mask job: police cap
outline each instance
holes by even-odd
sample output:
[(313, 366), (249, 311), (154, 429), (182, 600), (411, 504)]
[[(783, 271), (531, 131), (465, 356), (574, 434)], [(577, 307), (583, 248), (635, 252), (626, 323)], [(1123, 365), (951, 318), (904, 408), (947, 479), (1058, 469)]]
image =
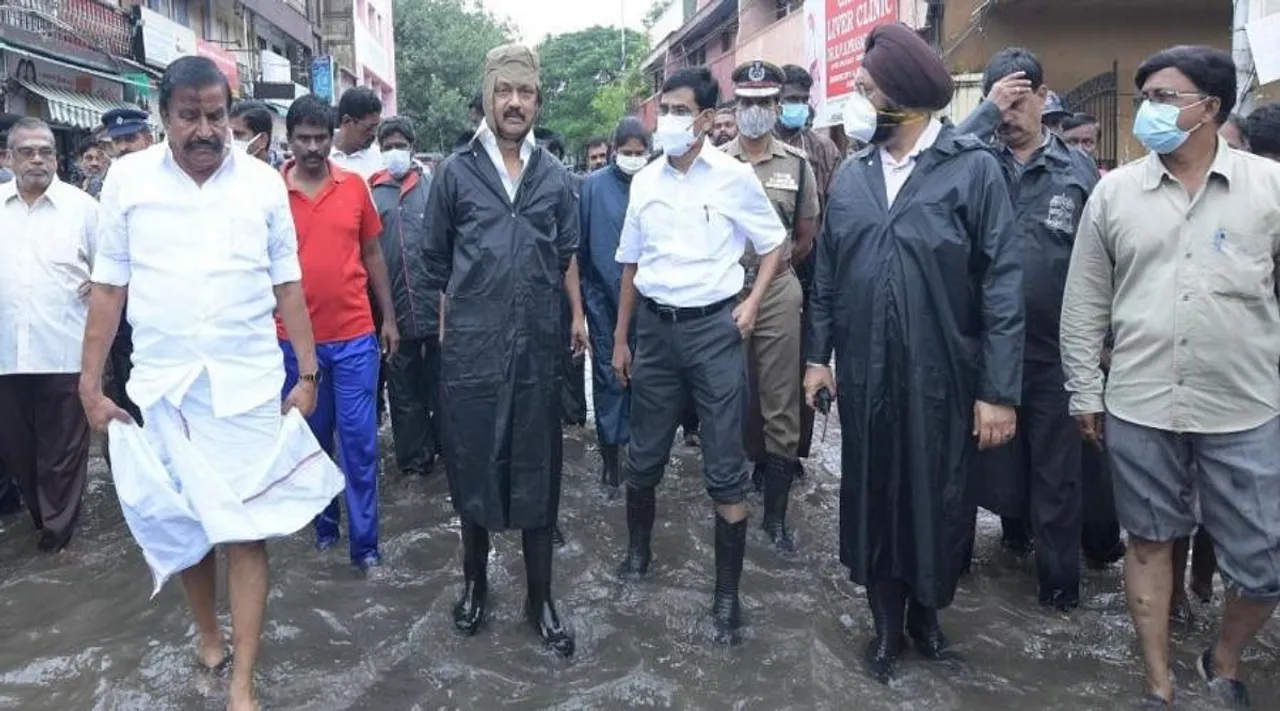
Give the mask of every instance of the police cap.
[(782, 69), (771, 63), (760, 60), (755, 60), (743, 64), (736, 68), (732, 74), (731, 78), (735, 85), (735, 95), (739, 97), (752, 98), (761, 98), (778, 96), (785, 81), (785, 74)]
[(107, 136), (113, 139), (127, 137), (140, 133), (150, 131), (148, 122), (149, 114), (145, 111), (136, 107), (120, 107), (109, 110), (102, 115), (101, 121), (106, 130)]

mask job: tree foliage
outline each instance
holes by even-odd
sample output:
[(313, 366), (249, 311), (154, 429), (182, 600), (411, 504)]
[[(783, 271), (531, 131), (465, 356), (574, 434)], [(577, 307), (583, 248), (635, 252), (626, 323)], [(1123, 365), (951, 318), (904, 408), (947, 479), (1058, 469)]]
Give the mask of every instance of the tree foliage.
[[(610, 135), (620, 118), (626, 114), (637, 90), (637, 66), (649, 49), (644, 35), (632, 30), (596, 26), (585, 30), (548, 37), (537, 49), (541, 60), (544, 97), (541, 124), (563, 135), (570, 149), (576, 151), (593, 135)], [(627, 52), (623, 55), (623, 33)]]
[(515, 35), (513, 28), (497, 19), (480, 5), (464, 0), (395, 0), (394, 15), (396, 65), (398, 79), (399, 113), (414, 119), (418, 134), (419, 150), (449, 151), (459, 134), (471, 128), (466, 107), (474, 93), (480, 89), (484, 58), (489, 50), (506, 42)]

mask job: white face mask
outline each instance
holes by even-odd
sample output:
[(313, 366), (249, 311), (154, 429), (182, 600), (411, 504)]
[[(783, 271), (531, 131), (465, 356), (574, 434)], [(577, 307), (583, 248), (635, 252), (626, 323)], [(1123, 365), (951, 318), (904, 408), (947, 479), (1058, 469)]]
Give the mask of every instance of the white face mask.
[(250, 154), (250, 147), (264, 135), (260, 133), (256, 135), (251, 139), (247, 141), (238, 140), (233, 137), (231, 141), (233, 148), (238, 151), (245, 154)]
[(674, 158), (679, 158), (685, 155), (696, 141), (697, 137), (693, 130), (694, 116), (676, 116), (671, 114), (658, 117), (655, 137), (667, 155)]
[(647, 156), (636, 156), (616, 155), (615, 162), (620, 171), (627, 175), (633, 175), (637, 173), (647, 165), (648, 161)]
[(410, 169), (412, 165), (412, 159), (409, 151), (400, 149), (386, 151), (381, 153), (382, 161), (384, 166), (393, 177), (399, 178), (406, 174)]
[(843, 108), (843, 126), (845, 133), (848, 137), (868, 144), (876, 131), (878, 120), (878, 112), (872, 103), (864, 96), (855, 91), (846, 102)]

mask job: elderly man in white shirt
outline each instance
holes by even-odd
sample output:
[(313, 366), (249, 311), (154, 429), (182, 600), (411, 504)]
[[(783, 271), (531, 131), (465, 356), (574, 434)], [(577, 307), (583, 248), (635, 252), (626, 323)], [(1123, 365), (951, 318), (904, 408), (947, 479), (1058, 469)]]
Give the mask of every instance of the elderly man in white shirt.
[(29, 117), (14, 124), (6, 142), (16, 179), (0, 185), (0, 467), (16, 480), (36, 528), (40, 530), (39, 548), (46, 551), (62, 550), (70, 541), (78, 518), (87, 476), (89, 427), (77, 396), (80, 350), (87, 310), (85, 299), (93, 255), (98, 206), (89, 195), (57, 178), (57, 157), (54, 136), (46, 123)]
[[(267, 565), (264, 539), (301, 530), (341, 489), (341, 477), (300, 419), (314, 409), (318, 371), (311, 327), (301, 285), (296, 240), (285, 184), (266, 163), (230, 149), (229, 87), (215, 65), (204, 57), (183, 57), (170, 65), (159, 85), (159, 106), (169, 141), (116, 162), (102, 190), (101, 220), (80, 387), (84, 407), (95, 430), (112, 426), (113, 471), (124, 512), (159, 585), (177, 568), (199, 633), (198, 663), (207, 670), (218, 671), (229, 663), (215, 611), (216, 559), (211, 546), (226, 543), (235, 660), (227, 709), (235, 711), (257, 710), (252, 681), (267, 597)], [(101, 374), (127, 292), (134, 340), (134, 367), (127, 388), (144, 417), (143, 441), (125, 413), (101, 392)], [(296, 351), (302, 376), (286, 400), (283, 418), (279, 399), (285, 372), (272, 313), (278, 310)], [(182, 549), (177, 543), (192, 534), (200, 541)], [(179, 483), (173, 490), (153, 491), (171, 480)]]
[[(619, 573), (625, 577), (644, 575), (651, 559), (650, 543), (655, 514), (655, 488), (662, 478), (672, 442), (688, 397), (695, 403), (701, 424), (705, 485), (717, 509), (715, 540), (716, 580), (712, 614), (718, 642), (736, 644), (740, 622), (739, 580), (741, 576), (747, 526), (744, 502), (750, 483), (742, 435), (748, 389), (744, 340), (751, 333), (762, 299), (778, 269), (787, 233), (753, 169), (709, 145), (719, 86), (706, 68), (694, 66), (671, 75), (662, 88), (657, 138), (667, 155), (636, 174), (616, 257), (623, 268), (619, 313), (615, 332), (614, 367), (622, 384), (631, 383), (631, 438), (626, 461), (629, 548)], [(739, 303), (746, 276), (740, 260), (748, 242), (761, 257), (757, 280), (749, 295)], [(628, 338), (634, 309), (636, 315), (634, 364)]]

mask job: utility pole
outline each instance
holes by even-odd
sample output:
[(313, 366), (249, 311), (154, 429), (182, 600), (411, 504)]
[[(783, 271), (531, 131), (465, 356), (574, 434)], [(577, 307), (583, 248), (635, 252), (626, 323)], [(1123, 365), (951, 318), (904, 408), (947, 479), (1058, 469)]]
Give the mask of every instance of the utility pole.
[(1255, 70), (1246, 30), (1246, 25), (1249, 20), (1249, 6), (1253, 0), (1234, 0), (1234, 6), (1232, 24), (1232, 56), (1237, 68), (1237, 105), (1234, 113), (1244, 117), (1253, 110), (1253, 85), (1255, 77)]

